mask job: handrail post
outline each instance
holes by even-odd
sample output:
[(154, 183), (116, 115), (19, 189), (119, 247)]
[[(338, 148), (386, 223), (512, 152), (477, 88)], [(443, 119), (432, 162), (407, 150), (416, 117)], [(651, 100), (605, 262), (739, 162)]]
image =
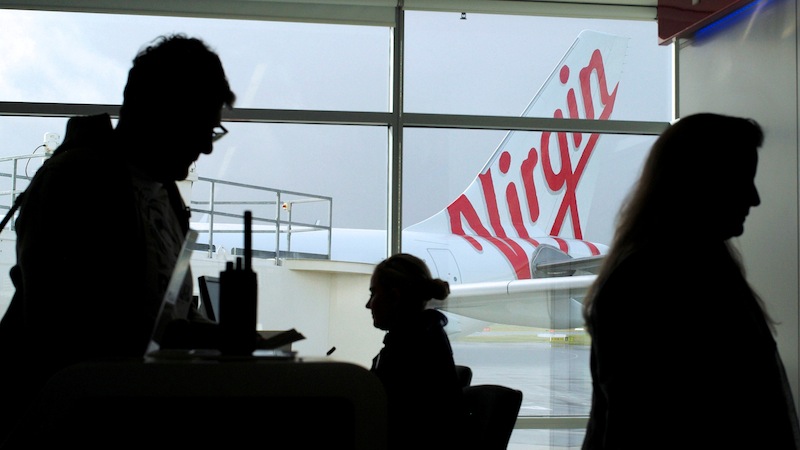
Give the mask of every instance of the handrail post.
[(210, 181), (211, 186), (210, 187), (209, 212), (210, 210), (209, 218), (209, 222), (208, 237), (209, 241), (208, 254), (209, 260), (213, 255), (213, 242), (215, 207), (215, 181)]
[(280, 238), (281, 220), (280, 216), (281, 206), (281, 190), (276, 191), (277, 196), (276, 207), (276, 230), (275, 237), (276, 235), (275, 250), (275, 264), (280, 266)]
[[(13, 170), (11, 176), (12, 183), (11, 190), (11, 200), (10, 207), (13, 207), (16, 201), (17, 196), (16, 192), (17, 188), (17, 182), (18, 158), (13, 158)], [(15, 221), (14, 222), (12, 219), (10, 229), (15, 231)]]
[(287, 252), (291, 252), (292, 226), (293, 228), (292, 214), (293, 206), (292, 202), (287, 202), (288, 219), (287, 234)]
[(333, 201), (331, 197), (329, 200), (329, 217), (327, 229), (328, 229), (328, 250), (327, 248), (328, 259), (331, 260), (332, 258), (332, 212), (333, 208), (332, 203)]

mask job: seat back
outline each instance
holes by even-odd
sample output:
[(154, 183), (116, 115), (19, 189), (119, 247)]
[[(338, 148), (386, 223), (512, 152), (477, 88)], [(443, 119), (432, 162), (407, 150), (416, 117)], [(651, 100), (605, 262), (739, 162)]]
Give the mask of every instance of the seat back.
[(470, 367), (462, 365), (456, 365), (455, 367), (459, 382), (461, 387), (466, 387), (471, 384), (472, 376), (472, 371)]
[(465, 387), (463, 391), (465, 404), (468, 412), (466, 430), (468, 441), (474, 448), (487, 449), (506, 449), (520, 409), (523, 396), (522, 391), (499, 385), (485, 384)]

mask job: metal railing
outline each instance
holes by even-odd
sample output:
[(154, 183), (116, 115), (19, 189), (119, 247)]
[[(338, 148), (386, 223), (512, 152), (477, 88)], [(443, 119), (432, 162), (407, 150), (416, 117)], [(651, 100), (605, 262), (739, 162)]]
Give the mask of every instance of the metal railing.
[[(193, 217), (200, 215), (205, 216), (202, 229), (197, 231), (207, 234), (208, 254), (211, 258), (215, 248), (215, 235), (222, 233), (243, 233), (244, 210), (252, 211), (252, 234), (274, 234), (272, 249), (253, 249), (253, 256), (274, 257), (277, 264), (282, 257), (303, 257), (321, 259), (330, 259), (331, 254), (332, 222), (332, 197), (271, 188), (204, 177), (199, 177), (193, 182), (190, 206)], [(323, 231), (326, 235), (324, 247), (313, 253), (292, 251), (292, 234)], [(314, 214), (299, 210), (300, 218), (295, 217), (297, 208), (308, 208), (316, 204), (315, 213), (322, 212), (325, 216), (325, 224), (321, 224), (319, 219), (311, 223), (307, 218)], [(196, 200), (202, 196), (202, 191), (207, 191), (208, 200)], [(200, 223), (193, 221), (193, 225), (196, 229)]]
[[(13, 166), (10, 172), (0, 171), (0, 179), (5, 178), (9, 179), (10, 186), (2, 186), (7, 189), (0, 189), (0, 210), (5, 211), (9, 211), (16, 201), (18, 196), (24, 192), (33, 176), (27, 174), (31, 160), (49, 158), (50, 154), (29, 154), (25, 155), (19, 155), (0, 158), (0, 164), (9, 163)], [(21, 161), (26, 161), (24, 174), (20, 174), (20, 165)], [(7, 226), (9, 230), (14, 230), (14, 221), (10, 220)], [(10, 199), (8, 203), (4, 201), (6, 198)]]
[[(194, 218), (200, 216), (203, 220), (191, 223), (195, 227), (200, 226), (199, 232), (206, 238), (207, 242), (199, 241), (201, 246), (207, 247), (209, 257), (213, 256), (215, 248), (215, 238), (224, 233), (243, 233), (244, 210), (250, 210), (253, 214), (253, 234), (274, 234), (273, 244), (265, 249), (254, 249), (253, 257), (275, 258), (277, 265), (282, 257), (301, 257), (319, 259), (330, 259), (332, 232), (332, 198), (330, 197), (203, 177), (190, 178), (191, 192), (182, 192)], [(49, 158), (50, 154), (28, 154), (0, 158), (0, 167), (11, 164), (10, 171), (0, 169), (0, 211), (9, 211), (19, 195), (24, 192), (33, 176), (27, 173), (34, 173), (40, 166), (30, 167), (30, 160)], [(326, 236), (323, 244), (314, 248), (313, 252), (297, 252), (292, 249), (292, 238), (295, 233), (323, 232)], [(14, 221), (10, 220), (7, 229), (14, 230)], [(231, 248), (233, 254), (241, 249)], [(207, 200), (201, 200), (205, 192)], [(318, 218), (312, 222), (309, 217)]]

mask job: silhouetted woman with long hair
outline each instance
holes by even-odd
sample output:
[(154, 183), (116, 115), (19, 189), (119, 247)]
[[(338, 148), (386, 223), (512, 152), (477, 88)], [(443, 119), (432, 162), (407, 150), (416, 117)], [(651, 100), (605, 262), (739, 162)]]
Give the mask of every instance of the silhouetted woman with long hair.
[(749, 210), (761, 203), (754, 181), (763, 132), (754, 120), (707, 113), (683, 117), (664, 132), (653, 145), (638, 182), (619, 215), (614, 240), (584, 304), (584, 318), (591, 337), (592, 406), (583, 449), (697, 449), (720, 448), (795, 449), (797, 417), (773, 334), (773, 323), (760, 300), (745, 279), (742, 266), (730, 239), (742, 235)]

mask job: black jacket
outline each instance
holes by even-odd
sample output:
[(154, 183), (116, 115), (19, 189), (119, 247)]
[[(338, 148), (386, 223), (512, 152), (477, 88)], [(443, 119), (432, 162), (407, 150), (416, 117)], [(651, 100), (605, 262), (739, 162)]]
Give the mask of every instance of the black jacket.
[(382, 382), (387, 394), (390, 449), (437, 449), (458, 448), (458, 439), (464, 434), (460, 430), (464, 414), (462, 392), (455, 369), (451, 345), (444, 329), (447, 319), (441, 312), (429, 309), (422, 312), (417, 318), (387, 333), (384, 339), (384, 347), (373, 361), (372, 370)]
[(721, 242), (709, 245), (693, 245), (691, 254), (660, 248), (642, 250), (628, 257), (598, 290), (589, 322), (592, 328), (591, 367), (593, 390), (591, 413), (583, 446), (585, 450), (610, 449), (690, 449), (727, 448), (795, 449), (791, 424), (795, 418), (782, 384), (784, 371), (777, 352), (776, 344), (751, 289)]

